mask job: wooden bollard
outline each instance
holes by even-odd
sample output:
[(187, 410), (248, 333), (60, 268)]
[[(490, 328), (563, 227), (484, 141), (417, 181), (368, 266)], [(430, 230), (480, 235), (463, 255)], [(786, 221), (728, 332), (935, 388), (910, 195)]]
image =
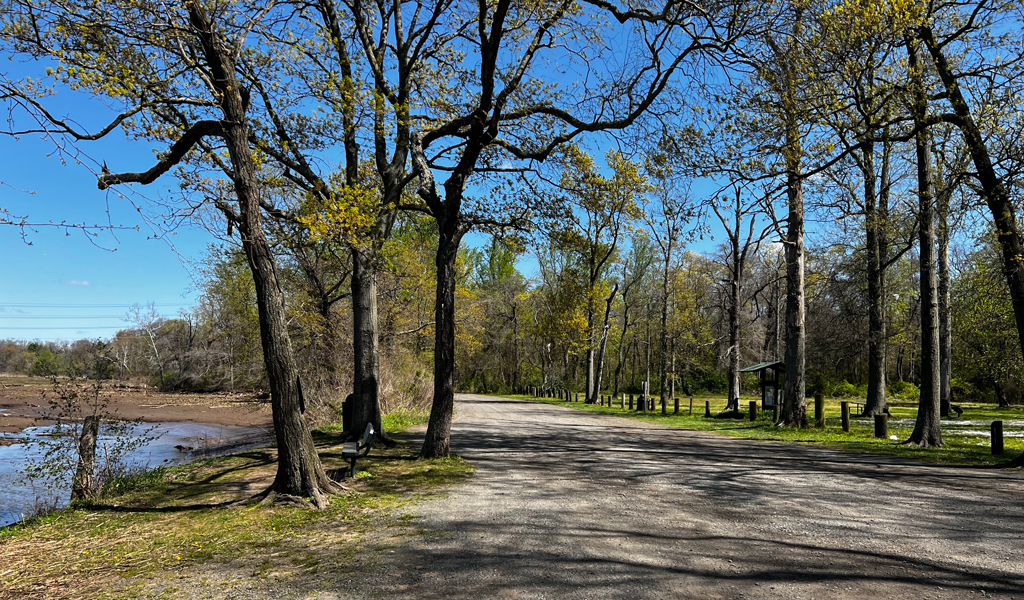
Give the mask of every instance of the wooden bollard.
[(841, 416), (842, 430), (848, 433), (850, 430), (850, 420), (849, 401), (841, 401)]
[(814, 401), (815, 419), (817, 427), (825, 428), (824, 403), (824, 398), (822, 394), (814, 394)]
[(667, 415), (667, 399), (665, 398), (661, 398), (661, 414), (663, 415)]
[(1002, 455), (1004, 452), (1003, 421), (993, 421), (991, 425), (991, 449), (992, 455)]
[(624, 409), (625, 407), (625, 395), (624, 393), (620, 395), (620, 409)]
[(693, 400), (692, 395), (689, 399), (689, 416), (692, 416), (693, 412)]
[(757, 417), (757, 401), (749, 401), (749, 420), (752, 422), (756, 421)]
[(674, 397), (674, 410), (673, 415), (678, 415), (680, 410), (680, 406), (679, 399), (677, 396), (675, 399)]
[(634, 406), (634, 396), (633, 394), (629, 394), (629, 410), (633, 412)]
[(710, 401), (705, 401), (705, 418), (711, 418), (712, 414), (711, 413)]
[(888, 438), (888, 420), (889, 416), (886, 414), (876, 414), (874, 417), (874, 437), (882, 439)]

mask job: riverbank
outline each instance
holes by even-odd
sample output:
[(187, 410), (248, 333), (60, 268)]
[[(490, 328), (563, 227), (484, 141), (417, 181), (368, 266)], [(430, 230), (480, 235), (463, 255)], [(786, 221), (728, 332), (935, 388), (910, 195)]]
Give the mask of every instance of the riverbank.
[[(0, 600), (12, 599), (233, 597), (284, 585), (295, 594), (328, 578), (342, 581), (376, 557), (406, 532), (407, 516), (396, 516), (396, 509), (438, 494), (471, 474), (472, 466), (459, 459), (433, 461), (417, 460), (418, 446), (402, 443), (392, 450), (375, 447), (367, 459), (360, 459), (358, 479), (343, 482), (349, 490), (333, 498), (327, 510), (319, 511), (283, 506), (234, 505), (271, 485), (276, 468), (274, 449), (251, 450), (229, 457), (205, 460), (122, 481), (101, 498), (0, 530)], [(340, 438), (335, 433), (315, 432), (320, 457), (328, 469), (342, 467)]]
[[(108, 411), (124, 419), (156, 423), (194, 422), (241, 427), (260, 427), (269, 428), (272, 423), (270, 403), (261, 401), (253, 393), (172, 393), (155, 390), (141, 384), (105, 380), (102, 384), (102, 394), (108, 405)], [(49, 378), (18, 376), (0, 376), (0, 440), (7, 439), (29, 427), (48, 424), (50, 410), (48, 399), (54, 397), (53, 384)]]

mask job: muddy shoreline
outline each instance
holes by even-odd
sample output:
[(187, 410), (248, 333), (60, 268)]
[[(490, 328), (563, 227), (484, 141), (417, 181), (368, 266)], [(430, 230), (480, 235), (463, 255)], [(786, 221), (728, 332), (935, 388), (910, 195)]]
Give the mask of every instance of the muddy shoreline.
[[(102, 382), (101, 395), (108, 403), (107, 411), (121, 418), (152, 423), (190, 422), (245, 427), (272, 427), (272, 416), (270, 404), (259, 399), (252, 393), (175, 393), (156, 391), (136, 382)], [(52, 382), (47, 378), (16, 376), (0, 376), (0, 444), (14, 443), (18, 433), (29, 427), (52, 424), (49, 399), (55, 397)]]

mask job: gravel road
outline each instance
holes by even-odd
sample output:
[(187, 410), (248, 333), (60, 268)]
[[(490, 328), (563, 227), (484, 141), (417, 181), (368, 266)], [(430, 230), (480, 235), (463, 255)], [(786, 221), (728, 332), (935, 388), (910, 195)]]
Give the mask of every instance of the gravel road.
[(444, 498), (415, 507), (421, 533), (394, 547), (372, 568), (327, 597), (361, 596), (367, 592), (396, 598), (880, 598), (1024, 598), (1024, 504), (1021, 472), (926, 466), (894, 458), (844, 453), (796, 444), (756, 442), (670, 428), (535, 403), (477, 395), (458, 395), (451, 449), (474, 463), (479, 469), (471, 481)]

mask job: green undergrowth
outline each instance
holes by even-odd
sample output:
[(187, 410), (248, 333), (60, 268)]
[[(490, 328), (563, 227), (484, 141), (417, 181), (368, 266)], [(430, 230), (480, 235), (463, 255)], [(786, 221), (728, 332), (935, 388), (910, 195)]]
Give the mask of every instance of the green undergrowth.
[[(982, 404), (960, 404), (965, 411), (962, 419), (943, 419), (943, 438), (945, 445), (941, 448), (921, 448), (903, 443), (912, 432), (917, 412), (916, 402), (892, 402), (889, 406), (891, 412), (889, 434), (897, 439), (878, 439), (874, 437), (873, 419), (851, 417), (850, 433), (842, 432), (840, 399), (825, 399), (825, 428), (813, 427), (814, 405), (812, 399), (808, 399), (808, 417), (812, 427), (805, 429), (775, 426), (771, 413), (759, 412), (757, 421), (704, 418), (704, 401), (710, 400), (712, 415), (725, 410), (725, 398), (695, 398), (691, 416), (688, 398), (680, 398), (680, 415), (672, 414), (675, 406), (670, 402), (667, 415), (661, 415), (659, 403), (653, 413), (629, 412), (627, 395), (626, 409), (619, 408), (619, 401), (615, 400), (612, 407), (516, 395), (509, 397), (562, 406), (593, 413), (611, 415), (690, 430), (713, 432), (738, 438), (814, 444), (829, 448), (910, 458), (921, 462), (976, 467), (1003, 467), (1024, 451), (1024, 439), (1009, 437), (1004, 438), (1005, 452), (1002, 456), (992, 456), (989, 438), (964, 432), (987, 430), (990, 421), (1003, 420), (1005, 432), (1024, 430), (1006, 425), (1006, 421), (1024, 421), (1024, 407), (999, 408)], [(743, 397), (741, 403), (745, 413), (753, 397)], [(986, 424), (976, 426), (966, 425), (966, 421), (980, 421)], [(909, 419), (905, 425), (896, 422)]]
[[(411, 427), (425, 423), (429, 420), (429, 411), (424, 410), (404, 409), (400, 409), (387, 414), (382, 417), (382, 424), (385, 431), (389, 433), (403, 431)], [(321, 427), (318, 431), (325, 433), (341, 433), (343, 429), (342, 423), (334, 423)]]
[[(18, 525), (0, 529), (0, 599), (177, 597), (176, 586), (192, 581), (195, 570), (208, 571), (212, 565), (233, 565), (252, 577), (273, 573), (276, 578), (294, 582), (345, 572), (360, 552), (377, 549), (388, 529), (404, 524), (409, 516), (398, 516), (398, 509), (438, 493), (469, 476), (474, 468), (462, 459), (418, 460), (418, 448), (401, 442), (393, 449), (374, 447), (369, 456), (359, 461), (357, 479), (342, 482), (349, 490), (333, 497), (325, 510), (278, 505), (236, 504), (268, 487), (276, 469), (276, 450), (269, 448), (167, 468), (120, 481), (98, 499), (41, 516)], [(343, 467), (339, 437), (326, 430), (313, 433), (325, 468)], [(411, 423), (416, 417), (401, 417)]]

